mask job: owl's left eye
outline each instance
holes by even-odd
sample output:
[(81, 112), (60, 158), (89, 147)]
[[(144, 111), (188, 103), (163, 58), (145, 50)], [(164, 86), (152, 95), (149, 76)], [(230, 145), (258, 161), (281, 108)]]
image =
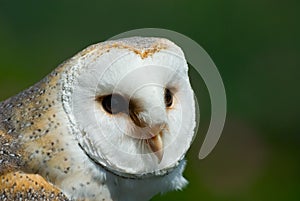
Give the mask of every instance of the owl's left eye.
[(122, 112), (127, 113), (129, 104), (127, 100), (122, 96), (118, 94), (110, 94), (112, 95), (108, 95), (102, 98), (102, 106), (106, 112), (110, 113), (111, 114), (117, 114)]

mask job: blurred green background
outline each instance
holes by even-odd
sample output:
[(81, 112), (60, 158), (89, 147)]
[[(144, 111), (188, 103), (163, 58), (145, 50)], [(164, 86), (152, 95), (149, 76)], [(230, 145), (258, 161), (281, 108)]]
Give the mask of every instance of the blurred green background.
[(197, 155), (208, 126), (210, 112), (208, 94), (200, 77), (191, 69), (190, 73), (193, 86), (200, 101), (201, 121), (198, 136), (188, 154), (188, 165), (185, 174), (191, 184), (181, 192), (173, 192), (153, 198), (153, 201), (166, 200), (239, 201), (253, 201), (280, 200), (295, 201), (300, 200), (300, 131), (299, 127), (300, 97), (299, 93), (300, 63), (300, 1), (296, 0), (254, 0), (250, 1), (236, 0), (219, 1), (213, 0), (186, 1), (180, 0), (124, 1), (10, 1), (0, 0), (0, 100), (3, 100), (32, 85), (54, 69), (59, 64), (90, 44), (105, 40), (117, 34), (131, 29), (151, 27), (170, 29), (186, 35), (199, 43), (210, 55), (219, 69), (225, 85), (228, 99), (228, 115), (223, 135), (214, 151), (205, 160), (198, 160)]

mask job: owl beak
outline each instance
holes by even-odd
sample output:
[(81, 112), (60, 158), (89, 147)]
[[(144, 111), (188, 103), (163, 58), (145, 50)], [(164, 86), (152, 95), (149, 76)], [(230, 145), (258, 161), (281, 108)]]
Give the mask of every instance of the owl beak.
[(147, 139), (147, 143), (149, 146), (152, 152), (154, 153), (158, 160), (158, 163), (160, 163), (163, 157), (163, 143), (162, 139), (161, 134), (159, 134), (149, 139)]

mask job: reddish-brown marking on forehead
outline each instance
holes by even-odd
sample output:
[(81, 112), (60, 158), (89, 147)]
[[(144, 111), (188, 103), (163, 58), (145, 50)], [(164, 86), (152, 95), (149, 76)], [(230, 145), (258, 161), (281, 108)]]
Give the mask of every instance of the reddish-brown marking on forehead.
[(137, 48), (133, 46), (126, 45), (120, 44), (115, 44), (111, 46), (114, 48), (127, 49), (134, 52), (134, 53), (138, 55), (143, 59), (144, 59), (154, 54), (155, 53), (167, 48), (166, 45), (165, 45), (158, 43), (157, 44), (153, 44), (150, 48), (144, 49)]
[(90, 53), (94, 51), (99, 51), (100, 55), (101, 55), (106, 52), (108, 52), (111, 48), (122, 49), (127, 49), (133, 52), (138, 55), (143, 59), (144, 59), (164, 49), (168, 49), (168, 45), (160, 42), (158, 41), (152, 44), (151, 45), (151, 46), (146, 48), (140, 47), (136, 47), (136, 46), (123, 43), (124, 42), (115, 41), (114, 43), (102, 44), (104, 45), (98, 44), (92, 45), (80, 52), (80, 56), (85, 56)]

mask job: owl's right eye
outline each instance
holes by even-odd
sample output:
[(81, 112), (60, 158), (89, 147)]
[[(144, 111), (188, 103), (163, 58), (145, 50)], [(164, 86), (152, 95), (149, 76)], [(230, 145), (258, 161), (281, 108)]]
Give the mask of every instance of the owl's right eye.
[(121, 112), (122, 112), (126, 113), (128, 110), (128, 105), (129, 105), (127, 100), (122, 96), (118, 94), (110, 94), (112, 95), (108, 95), (102, 98), (102, 106), (106, 112), (107, 112), (110, 114), (117, 114)]
[(165, 89), (165, 101), (166, 107), (170, 108), (173, 104), (173, 95), (169, 89)]

